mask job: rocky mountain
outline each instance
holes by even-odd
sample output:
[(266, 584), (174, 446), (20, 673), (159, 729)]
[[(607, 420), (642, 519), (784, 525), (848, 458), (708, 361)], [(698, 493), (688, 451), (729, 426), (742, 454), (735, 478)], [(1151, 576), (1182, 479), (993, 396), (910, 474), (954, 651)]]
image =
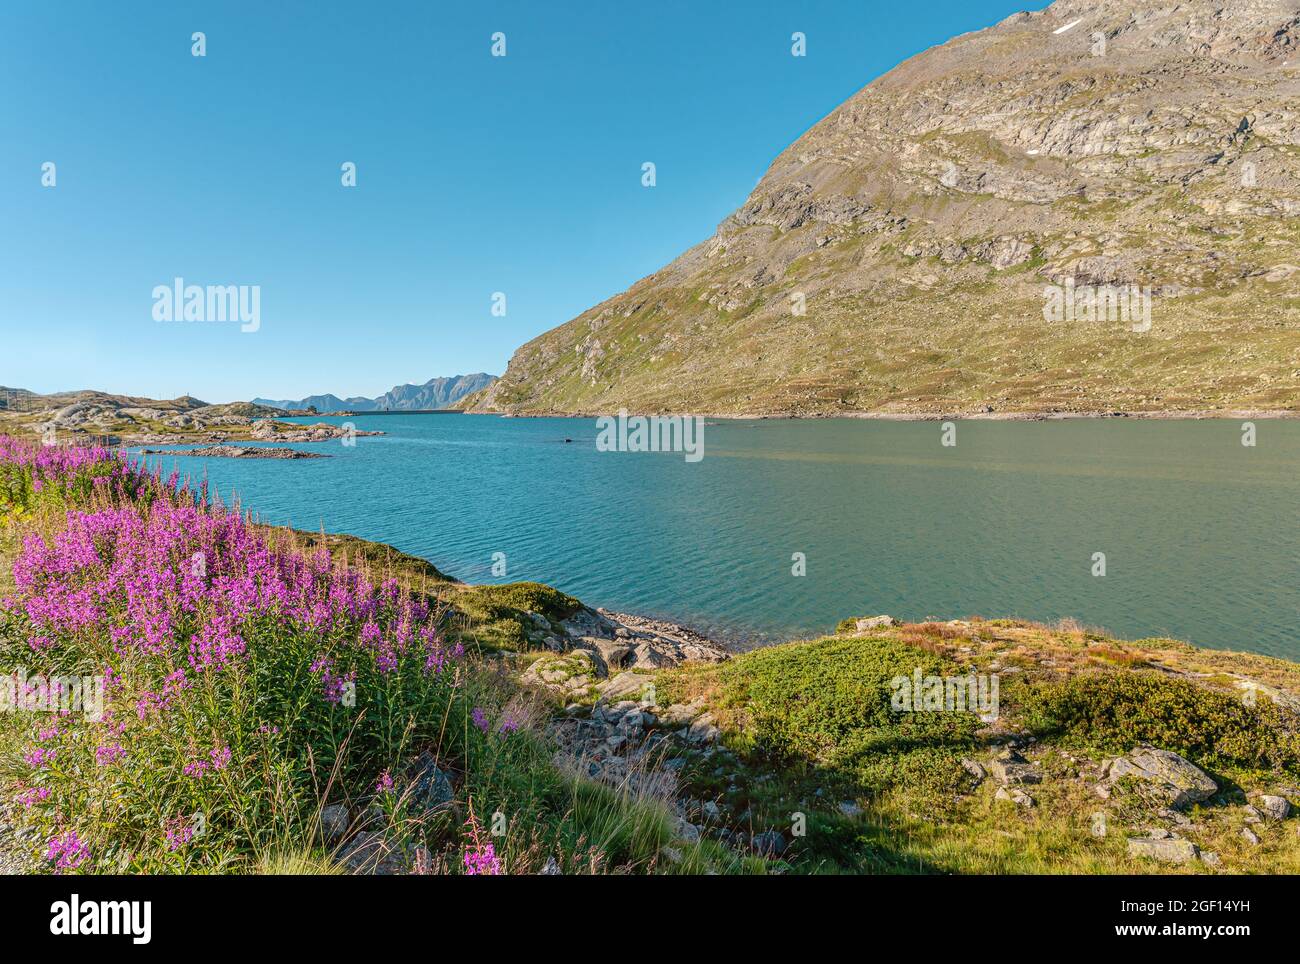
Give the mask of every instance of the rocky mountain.
[(1062, 0), (924, 51), (868, 85), (801, 136), (776, 159), (745, 203), (708, 238), (653, 275), (518, 349), (501, 379), (466, 405), (475, 410), (537, 412), (673, 411), (771, 414), (1162, 411), (1300, 408), (1300, 8), (1294, 0)]
[(332, 394), (318, 395), (298, 400), (271, 400), (259, 398), (252, 400), (256, 404), (289, 410), (313, 408), (320, 414), (342, 411), (422, 410), (449, 408), (466, 396), (490, 386), (496, 377), (482, 372), (472, 374), (435, 378), (421, 385), (406, 384), (397, 386), (377, 398), (355, 397), (344, 399)]

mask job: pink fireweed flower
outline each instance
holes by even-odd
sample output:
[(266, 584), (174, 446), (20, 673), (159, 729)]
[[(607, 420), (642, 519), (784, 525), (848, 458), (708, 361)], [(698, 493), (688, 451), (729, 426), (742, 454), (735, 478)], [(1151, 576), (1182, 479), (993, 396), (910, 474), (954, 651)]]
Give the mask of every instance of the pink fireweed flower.
[(474, 707), (471, 714), (473, 724), (485, 733), (489, 730), (490, 724), (483, 709), (479, 707)]
[(27, 751), (23, 757), (24, 761), (30, 766), (34, 768), (42, 767), (55, 759), (58, 750), (39, 747)]
[(213, 770), (224, 770), (226, 766), (230, 763), (232, 756), (231, 751), (228, 746), (223, 745), (214, 748), (208, 752)]
[(33, 787), (23, 791), (18, 795), (17, 799), (24, 807), (29, 809), (37, 803), (47, 800), (51, 795), (51, 790), (47, 787)]
[(63, 834), (52, 837), (47, 843), (46, 859), (55, 862), (56, 872), (74, 869), (80, 866), (89, 855), (88, 848), (80, 839), (75, 831), (69, 830)]
[(376, 792), (381, 793), (387, 792), (393, 790), (394, 782), (388, 769), (386, 769), (380, 776), (375, 786)]
[(500, 875), (502, 871), (500, 858), (495, 854), (494, 846), (490, 841), (484, 844), (467, 847), (464, 852), (463, 859), (466, 875)]
[(97, 765), (102, 766), (108, 766), (122, 759), (126, 756), (126, 750), (119, 744), (114, 743), (97, 747), (95, 752)]
[(189, 818), (183, 817), (177, 817), (165, 822), (165, 844), (169, 852), (176, 852), (192, 840), (195, 832)]
[(500, 724), (498, 732), (501, 734), (507, 734), (517, 731), (521, 725), (520, 721), (509, 711), (504, 716)]

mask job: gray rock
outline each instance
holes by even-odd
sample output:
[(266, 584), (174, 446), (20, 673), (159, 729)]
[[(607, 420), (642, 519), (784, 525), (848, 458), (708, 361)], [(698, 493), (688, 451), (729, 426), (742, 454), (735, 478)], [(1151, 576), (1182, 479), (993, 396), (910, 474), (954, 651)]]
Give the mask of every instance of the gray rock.
[(855, 622), (855, 632), (860, 633), (866, 632), (878, 628), (885, 628), (900, 625), (899, 621), (893, 617), (888, 615), (879, 615), (872, 617), (866, 617), (858, 618)]
[(864, 813), (863, 808), (854, 801), (843, 801), (838, 804), (838, 808), (845, 817), (852, 819), (859, 817)]
[(756, 854), (766, 857), (778, 857), (785, 853), (787, 846), (786, 838), (779, 831), (771, 830), (755, 834), (752, 840), (751, 845)]
[(552, 856), (547, 859), (546, 863), (540, 872), (540, 875), (563, 875), (556, 857)]
[(705, 712), (706, 706), (702, 699), (688, 704), (673, 704), (660, 713), (660, 722), (667, 726), (676, 726), (690, 723)]
[(381, 833), (375, 832), (363, 831), (354, 836), (339, 854), (339, 859), (354, 874), (394, 875), (404, 872), (404, 862), (400, 853)]
[(1035, 767), (1014, 750), (1006, 750), (990, 763), (990, 770), (996, 780), (1004, 786), (1035, 784), (1041, 782), (1041, 775)]
[(715, 725), (711, 714), (706, 713), (693, 721), (687, 730), (687, 740), (693, 743), (711, 743), (717, 740), (721, 734), (719, 728)]
[(1146, 837), (1128, 838), (1128, 851), (1131, 856), (1145, 857), (1163, 862), (1182, 863), (1197, 859), (1200, 850), (1192, 842), (1171, 837), (1157, 839)]
[(338, 842), (344, 836), (349, 824), (349, 814), (347, 808), (342, 805), (335, 804), (324, 807), (321, 812), (320, 819), (323, 838), (326, 845), (332, 845)]
[(1222, 862), (1218, 852), (1201, 852), (1199, 856), (1202, 861), (1207, 865), (1216, 868), (1220, 866)]
[(986, 777), (987, 772), (983, 765), (973, 759), (963, 758), (961, 761), (961, 766), (977, 783), (982, 781)]
[(438, 767), (436, 760), (430, 752), (425, 751), (416, 759), (415, 770), (410, 797), (415, 806), (426, 811), (436, 809), (450, 804), (454, 798), (454, 790), (448, 775)]
[(995, 794), (995, 799), (1012, 802), (1021, 807), (1030, 808), (1036, 806), (1036, 801), (1028, 794), (1017, 787), (999, 787)]
[(1260, 839), (1256, 833), (1248, 827), (1242, 827), (1241, 836), (1245, 839), (1247, 843), (1253, 846), (1259, 845)]
[(1255, 804), (1262, 816), (1271, 821), (1282, 821), (1287, 819), (1291, 811), (1291, 807), (1287, 799), (1279, 795), (1264, 794), (1255, 799)]
[(1113, 792), (1115, 785), (1126, 778), (1137, 781), (1145, 792), (1165, 808), (1178, 810), (1211, 797), (1218, 791), (1218, 785), (1206, 773), (1179, 755), (1169, 751), (1148, 747), (1140, 747), (1127, 756), (1112, 760), (1104, 770), (1106, 779), (1105, 790)]

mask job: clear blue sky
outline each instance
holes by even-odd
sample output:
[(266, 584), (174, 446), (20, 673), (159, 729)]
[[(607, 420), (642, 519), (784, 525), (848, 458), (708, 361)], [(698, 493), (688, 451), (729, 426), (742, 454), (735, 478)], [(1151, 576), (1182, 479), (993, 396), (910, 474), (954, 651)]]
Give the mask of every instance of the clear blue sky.
[[(376, 395), (395, 384), (478, 370), (500, 373), (515, 347), (631, 284), (704, 238), (740, 203), (777, 153), (843, 100), (899, 61), (957, 34), (987, 26), (1024, 7), (1015, 0), (937, 0), (926, 4), (865, 2), (480, 2), (71, 2), (5, 3), (0, 18), (0, 384), (47, 391), (89, 388), (170, 398), (185, 391), (211, 401), (327, 393)], [(190, 283), (261, 285), (261, 330), (247, 335), (230, 324), (156, 323), (150, 291), (178, 276)], [(339, 184), (344, 160), (359, 166), (355, 190)], [(489, 56), (493, 31), (507, 34), (507, 57)], [(807, 57), (790, 56), (792, 32), (807, 34)], [(641, 187), (642, 162), (657, 164), (658, 186)], [(57, 164), (57, 187), (41, 187), (41, 164)], [(192, 32), (206, 32), (207, 57), (191, 56)], [(494, 291), (507, 294), (507, 317), (491, 316)]]

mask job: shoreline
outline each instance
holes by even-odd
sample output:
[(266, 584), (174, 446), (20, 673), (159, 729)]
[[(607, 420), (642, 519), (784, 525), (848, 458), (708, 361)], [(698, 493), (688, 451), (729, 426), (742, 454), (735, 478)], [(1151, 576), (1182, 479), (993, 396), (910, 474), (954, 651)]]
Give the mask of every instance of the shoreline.
[[(840, 419), (853, 419), (887, 421), (939, 421), (943, 420), (1029, 422), (1106, 419), (1167, 420), (1287, 420), (1300, 419), (1300, 409), (1227, 409), (1223, 410), (1199, 409), (1150, 412), (1114, 410), (1095, 412), (1024, 411), (1002, 412), (980, 410), (968, 412), (884, 412), (876, 411), (744, 413), (726, 412), (653, 412), (627, 409), (628, 417), (677, 415), (719, 420), (751, 421), (774, 420), (790, 421)], [(506, 418), (562, 418), (587, 419), (612, 416), (610, 411), (464, 411), (459, 414), (492, 416)]]

